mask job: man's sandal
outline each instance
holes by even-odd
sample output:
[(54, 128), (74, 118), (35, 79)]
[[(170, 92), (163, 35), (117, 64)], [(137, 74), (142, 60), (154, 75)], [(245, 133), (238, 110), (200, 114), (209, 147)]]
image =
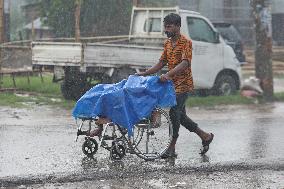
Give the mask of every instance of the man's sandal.
[(204, 141), (203, 139), (202, 143), (203, 149), (202, 148), (200, 154), (203, 155), (209, 150), (209, 146), (212, 141), (214, 137), (214, 134), (212, 133), (210, 133), (211, 137), (212, 138), (207, 141)]
[(176, 155), (175, 151), (169, 151), (169, 150), (165, 152), (160, 158), (162, 159), (173, 158), (177, 158), (177, 153)]

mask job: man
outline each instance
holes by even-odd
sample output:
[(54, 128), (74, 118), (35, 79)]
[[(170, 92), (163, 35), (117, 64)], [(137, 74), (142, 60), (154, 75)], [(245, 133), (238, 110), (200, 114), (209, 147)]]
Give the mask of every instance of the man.
[(209, 149), (209, 145), (212, 141), (214, 136), (212, 133), (208, 133), (204, 131), (198, 127), (197, 123), (193, 122), (186, 114), (185, 105), (186, 100), (189, 94), (193, 89), (193, 80), (191, 70), (192, 48), (192, 42), (180, 33), (181, 22), (181, 18), (178, 14), (171, 13), (164, 18), (164, 25), (165, 33), (168, 38), (164, 44), (164, 50), (158, 63), (153, 66), (149, 69), (144, 72), (137, 73), (137, 75), (144, 76), (156, 73), (160, 70), (166, 65), (168, 66), (169, 70), (167, 73), (160, 76), (160, 80), (163, 82), (167, 80), (172, 80), (174, 84), (176, 95), (177, 105), (170, 109), (170, 117), (173, 127), (173, 137), (168, 150), (161, 158), (176, 157), (175, 148), (176, 143), (179, 133), (180, 124), (190, 131), (195, 133), (201, 138), (203, 147), (200, 154), (205, 154)]

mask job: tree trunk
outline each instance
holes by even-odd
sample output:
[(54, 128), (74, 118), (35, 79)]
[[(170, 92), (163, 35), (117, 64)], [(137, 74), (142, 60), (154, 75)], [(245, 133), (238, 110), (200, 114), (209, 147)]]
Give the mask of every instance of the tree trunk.
[(0, 0), (0, 43), (3, 43), (4, 41), (4, 0)]
[(273, 101), (273, 81), (272, 58), (272, 34), (271, 19), (270, 4), (268, 0), (253, 0), (252, 2), (254, 18), (255, 22), (256, 42), (255, 55), (255, 74), (258, 79), (260, 79), (260, 84), (263, 91), (263, 96), (265, 101)]
[(138, 7), (140, 2), (138, 1), (140, 0), (133, 0), (133, 6), (134, 6)]
[(78, 42), (80, 41), (80, 14), (81, 4), (81, 0), (76, 0), (75, 3), (75, 41)]
[[(4, 0), (0, 0), (0, 42), (1, 46), (4, 41)], [(2, 65), (2, 48), (0, 48), (0, 71), (1, 73)], [(0, 89), (2, 85), (2, 74), (0, 74)]]

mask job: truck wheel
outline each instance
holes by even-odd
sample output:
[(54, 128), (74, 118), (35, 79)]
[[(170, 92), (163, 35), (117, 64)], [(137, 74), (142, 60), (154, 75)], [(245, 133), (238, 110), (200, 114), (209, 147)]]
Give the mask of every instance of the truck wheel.
[(215, 85), (213, 89), (213, 94), (223, 96), (231, 95), (236, 93), (237, 89), (236, 81), (235, 80), (232, 76), (228, 75), (222, 75), (217, 78)]
[(67, 81), (63, 81), (61, 84), (61, 91), (64, 98), (70, 100), (77, 100), (89, 89), (86, 84), (87, 83), (79, 83)]
[(112, 82), (115, 83), (119, 82), (124, 79), (127, 79), (129, 76), (130, 75), (135, 73), (135, 70), (132, 69), (127, 67), (120, 67), (122, 68), (117, 68), (114, 72), (113, 76), (112, 77)]
[(64, 81), (61, 83), (61, 91), (64, 98), (68, 100), (72, 100), (73, 98), (72, 92), (70, 92), (70, 85), (69, 87), (68, 82)]
[(206, 89), (197, 89), (199, 90), (195, 90), (195, 95), (201, 97), (206, 97), (210, 95), (210, 90)]
[(101, 77), (100, 82), (100, 83), (105, 84), (111, 84), (112, 82), (111, 76), (110, 78), (109, 76), (105, 74)]
[(90, 87), (87, 81), (87, 78), (85, 74), (81, 74), (80, 72), (72, 70), (66, 70), (65, 72), (65, 76), (64, 80), (61, 84), (61, 91), (64, 98), (70, 100), (78, 100)]

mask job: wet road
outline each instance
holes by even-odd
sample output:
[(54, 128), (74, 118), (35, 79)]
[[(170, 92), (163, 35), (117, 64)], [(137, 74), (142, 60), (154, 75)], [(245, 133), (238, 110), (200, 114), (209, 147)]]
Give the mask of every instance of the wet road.
[(201, 141), (197, 136), (181, 128), (177, 148), (178, 158), (174, 161), (159, 160), (154, 162), (145, 162), (130, 154), (121, 162), (111, 162), (108, 158), (108, 151), (100, 150), (95, 159), (89, 159), (84, 156), (81, 150), (83, 140), (82, 136), (76, 144), (74, 140), (76, 131), (75, 121), (71, 118), (71, 112), (57, 108), (44, 106), (33, 106), (28, 109), (14, 109), (6, 107), (0, 107), (0, 187), (13, 186), (20, 188), (30, 188), (32, 183), (34, 188), (284, 188), (284, 103), (277, 103), (273, 104), (240, 106), (223, 106), (205, 109), (194, 108), (189, 110), (190, 117), (198, 123), (201, 128), (214, 133), (215, 137), (206, 156), (201, 157), (198, 153), (201, 146)]

